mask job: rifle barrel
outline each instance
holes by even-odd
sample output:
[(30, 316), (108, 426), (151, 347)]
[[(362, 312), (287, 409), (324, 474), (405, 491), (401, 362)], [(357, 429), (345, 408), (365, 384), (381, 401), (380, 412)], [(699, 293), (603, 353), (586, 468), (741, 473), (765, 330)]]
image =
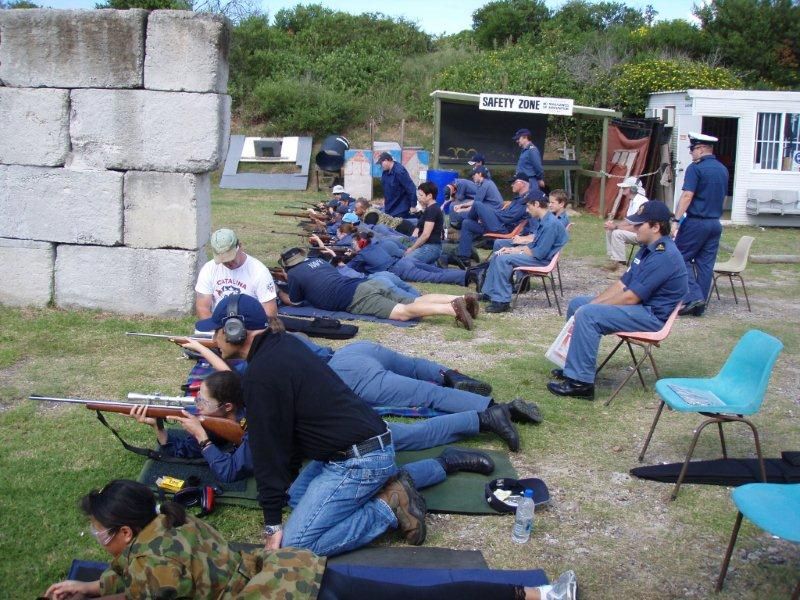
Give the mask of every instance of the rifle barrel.
[(212, 335), (194, 334), (190, 335), (180, 334), (158, 334), (134, 332), (125, 332), (125, 336), (149, 337), (163, 339), (176, 339), (176, 338), (201, 340), (208, 340), (212, 339)]
[(145, 394), (132, 392), (127, 394), (127, 399), (138, 403), (145, 402), (153, 402), (170, 406), (170, 405), (185, 406), (193, 406), (195, 403), (195, 398), (191, 396), (168, 396), (157, 393), (153, 394)]

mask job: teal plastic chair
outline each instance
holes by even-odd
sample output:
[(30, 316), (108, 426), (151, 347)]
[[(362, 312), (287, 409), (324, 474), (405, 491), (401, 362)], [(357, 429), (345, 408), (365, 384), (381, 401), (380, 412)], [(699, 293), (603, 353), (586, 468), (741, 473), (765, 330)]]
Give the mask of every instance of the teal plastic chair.
[[(762, 480), (766, 482), (766, 476), (757, 429), (744, 415), (754, 415), (760, 410), (774, 364), (783, 347), (781, 340), (758, 330), (749, 330), (738, 342), (718, 374), (711, 378), (674, 378), (660, 379), (656, 384), (656, 391), (662, 399), (639, 457), (641, 463), (665, 405), (678, 412), (697, 413), (707, 417), (695, 431), (683, 467), (675, 485), (671, 498), (676, 498), (684, 478), (699, 437), (706, 426), (716, 423), (718, 427), (723, 457), (728, 459), (722, 424), (730, 422), (743, 422), (752, 430), (757, 455), (761, 469)], [(672, 386), (681, 388), (682, 395), (675, 391)]]
[[(733, 490), (732, 499), (738, 510), (737, 516), (715, 589), (716, 593), (721, 591), (742, 520), (744, 515), (757, 526), (774, 536), (796, 543), (800, 543), (800, 484), (785, 484), (751, 483), (739, 487)], [(800, 597), (800, 580), (791, 597), (793, 599)]]

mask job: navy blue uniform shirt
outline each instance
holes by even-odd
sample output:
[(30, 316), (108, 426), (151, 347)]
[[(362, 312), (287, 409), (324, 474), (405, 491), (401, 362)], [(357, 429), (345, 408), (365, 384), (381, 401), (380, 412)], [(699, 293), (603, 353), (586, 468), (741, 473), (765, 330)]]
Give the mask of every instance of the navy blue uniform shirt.
[(349, 261), (348, 266), (357, 271), (370, 274), (386, 271), (397, 262), (398, 259), (394, 257), (388, 252), (386, 246), (374, 241), (363, 248)]
[(290, 299), (296, 303), (305, 300), (314, 306), (322, 309), (335, 311), (346, 310), (353, 300), (356, 288), (363, 280), (346, 277), (340, 274), (336, 268), (320, 258), (306, 260), (288, 270), (287, 275)]
[(541, 261), (545, 261), (549, 262), (553, 257), (567, 242), (569, 238), (568, 234), (563, 226), (552, 213), (548, 212), (542, 219), (538, 220), (537, 227), (534, 233), (534, 241), (528, 245), (531, 250), (533, 258)]
[(524, 174), (529, 181), (534, 178), (538, 181), (542, 179), (544, 174), (543, 169), (541, 155), (537, 147), (532, 143), (521, 151), (516, 168), (516, 172)]
[(724, 200), (727, 194), (729, 174), (727, 168), (712, 155), (705, 155), (696, 162), (691, 164), (686, 171), (682, 190), (693, 192), (694, 196), (686, 212), (688, 217), (711, 218), (719, 218), (722, 214)]
[(480, 184), (476, 184), (476, 193), (474, 199), (475, 202), (481, 202), (488, 206), (499, 209), (502, 208), (503, 202), (503, 198), (495, 183), (489, 179), (484, 179)]
[(381, 180), (384, 198), (385, 198), (384, 208), (384, 212), (392, 216), (398, 217), (407, 217), (409, 214), (409, 210), (415, 206), (417, 201), (416, 194), (416, 187), (413, 181), (404, 166), (398, 162), (394, 162), (392, 168), (388, 171), (383, 171), (381, 175)]
[(468, 179), (458, 178), (454, 181), (455, 185), (455, 200), (459, 202), (468, 199), (473, 199), (477, 191), (477, 187), (473, 181)]
[(650, 307), (654, 316), (665, 322), (677, 304), (685, 295), (688, 288), (688, 279), (684, 259), (670, 236), (663, 236), (654, 242), (641, 248), (635, 257), (628, 271), (622, 276), (621, 281), (626, 289), (636, 294), (643, 306)]

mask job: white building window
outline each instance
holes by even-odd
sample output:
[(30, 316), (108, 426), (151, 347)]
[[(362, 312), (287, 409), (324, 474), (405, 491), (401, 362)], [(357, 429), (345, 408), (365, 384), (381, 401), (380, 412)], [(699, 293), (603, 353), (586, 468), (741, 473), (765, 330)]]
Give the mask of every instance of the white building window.
[(800, 113), (757, 113), (754, 168), (758, 169), (784, 171), (800, 171)]

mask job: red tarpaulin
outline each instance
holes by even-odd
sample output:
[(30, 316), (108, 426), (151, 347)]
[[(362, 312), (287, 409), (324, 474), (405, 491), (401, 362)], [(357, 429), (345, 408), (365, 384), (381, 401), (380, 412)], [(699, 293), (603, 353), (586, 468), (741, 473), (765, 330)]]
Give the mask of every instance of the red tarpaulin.
[[(629, 139), (613, 124), (609, 127), (608, 136), (607, 165), (601, 170), (599, 150), (594, 166), (594, 171), (603, 171), (615, 177), (611, 177), (606, 181), (605, 196), (605, 209), (607, 213), (612, 209), (614, 200), (619, 191), (617, 184), (626, 176), (626, 166), (613, 163), (614, 153), (618, 151), (637, 151), (637, 155), (630, 171), (631, 176), (640, 175), (644, 170), (650, 138), (646, 137), (641, 139), (633, 140)], [(599, 214), (600, 184), (600, 178), (592, 178), (591, 182), (584, 194), (584, 201), (587, 210), (595, 215)], [(624, 215), (627, 208), (627, 201), (622, 200), (613, 218), (620, 218)]]

